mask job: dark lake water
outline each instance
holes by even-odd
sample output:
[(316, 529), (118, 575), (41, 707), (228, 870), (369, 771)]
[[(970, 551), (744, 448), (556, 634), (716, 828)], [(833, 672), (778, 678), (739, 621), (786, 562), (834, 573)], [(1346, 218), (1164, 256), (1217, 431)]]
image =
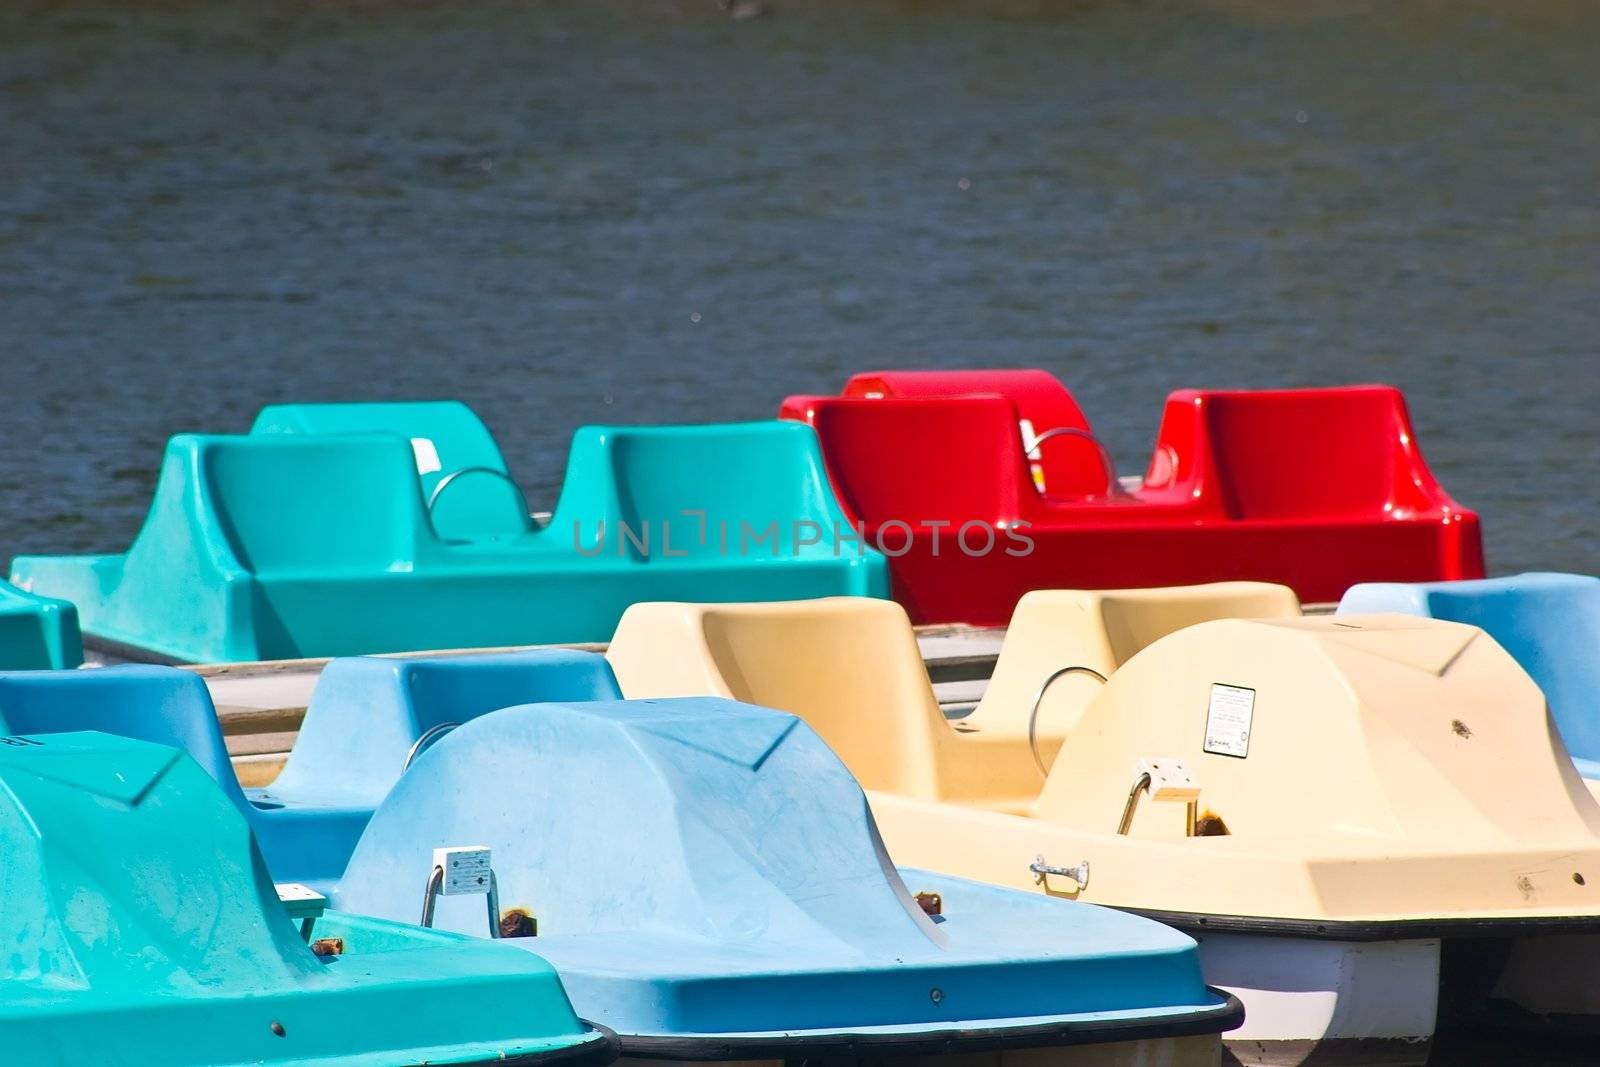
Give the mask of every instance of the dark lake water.
[(0, 554), (121, 549), (143, 516), (164, 438), (179, 430), (240, 431), (271, 401), (458, 396), (490, 422), (534, 503), (554, 500), (569, 432), (580, 423), (767, 418), (787, 392), (834, 390), (851, 370), (876, 366), (1044, 365), (1070, 383), (1127, 473), (1142, 470), (1166, 392), (1176, 387), (1393, 382), (1407, 391), (1425, 451), (1448, 490), (1484, 515), (1491, 568), (1600, 571), (1600, 120), (1600, 5), (1585, 3), (806, 3), (772, 0), (767, 16), (735, 22), (704, 3), (10, 3), (0, 11)]

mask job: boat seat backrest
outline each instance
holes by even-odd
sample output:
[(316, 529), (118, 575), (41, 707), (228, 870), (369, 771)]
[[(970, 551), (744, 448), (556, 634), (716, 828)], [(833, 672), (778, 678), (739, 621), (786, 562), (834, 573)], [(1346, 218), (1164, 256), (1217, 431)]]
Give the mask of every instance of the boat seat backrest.
[(242, 811), (246, 804), (232, 767), (212, 700), (202, 677), (189, 671), (152, 665), (128, 665), (82, 670), (0, 672), (0, 719), (11, 733), (20, 735), (96, 731), (180, 749), (189, 754), (224, 790)]
[(835, 489), (845, 507), (870, 526), (899, 521), (918, 531), (923, 521), (994, 521), (1017, 516), (1023, 494), (1035, 495), (1024, 458), (1015, 404), (999, 396), (960, 398), (896, 399), (872, 400), (792, 397), (784, 403), (784, 418), (809, 418), (821, 441)]
[(51, 653), (47, 643), (48, 631), (36, 613), (14, 609), (0, 601), (0, 669), (30, 669), (50, 666)]
[(1179, 391), (1169, 397), (1147, 483), (1154, 489), (1192, 481), (1192, 496), (1235, 519), (1267, 519), (1292, 517), (1369, 518), (1429, 507), (1438, 489), (1422, 461), (1401, 393), (1389, 386), (1356, 386), (1343, 388), (1242, 391)]
[(279, 799), (326, 791), (331, 784), (348, 797), (380, 802), (403, 772), (414, 745), (434, 728), (460, 724), (501, 708), (528, 703), (619, 699), (621, 693), (606, 661), (600, 654), (569, 650), (542, 649), (510, 653), (421, 658), (350, 657), (331, 660), (319, 678), (291, 755), (270, 791)]
[(1575, 574), (1531, 573), (1495, 579), (1413, 584), (1373, 583), (1354, 586), (1340, 603), (1339, 614), (1398, 612), (1479, 626), (1505, 648), (1542, 689), (1567, 749), (1578, 759), (1600, 762), (1600, 578)]
[(323, 437), (263, 435), (223, 437), (177, 437), (172, 442), (163, 481), (171, 477), (173, 455), (191, 460), (197, 470), (178, 472), (181, 480), (197, 483), (202, 496), (200, 507), (215, 518), (240, 564), (260, 577), (278, 573), (387, 571), (416, 560), (425, 522), (408, 443), (391, 435), (343, 435)]
[(1072, 497), (1104, 493), (1109, 488), (1105, 461), (1099, 444), (1092, 439), (1092, 427), (1071, 392), (1053, 375), (1040, 369), (1005, 369), (997, 370), (874, 371), (853, 375), (842, 390), (845, 397), (884, 398), (945, 398), (1000, 395), (1016, 405), (1021, 436), (1030, 441), (1053, 430), (1077, 431), (1053, 436), (1029, 455), (1030, 463), (1036, 466), (1044, 488), (1051, 496)]
[(949, 730), (934, 699), (912, 629), (903, 609), (896, 602), (837, 596), (819, 600), (736, 605), (636, 604), (625, 613), (607, 654), (628, 698), (713, 695), (790, 712), (807, 722), (851, 769), (864, 787), (935, 799), (939, 794), (939, 732)]
[(435, 527), (444, 538), (466, 538), (523, 532), (531, 527), (525, 502), (490, 431), (470, 408), (456, 400), (408, 402), (334, 403), (270, 405), (261, 410), (251, 430), (252, 434), (338, 435), (383, 433), (404, 437), (412, 451), (416, 474)]
[[(586, 551), (595, 544), (600, 521), (607, 522), (607, 555), (617, 553), (622, 523), (630, 533), (626, 551), (636, 558), (732, 558), (743, 556), (833, 555), (834, 523), (847, 530), (849, 523), (833, 498), (814, 433), (807, 427), (775, 422), (663, 427), (584, 427), (575, 433), (562, 495), (549, 529), (567, 547), (576, 538)], [(796, 549), (796, 542), (821, 536), (821, 542)], [(816, 526), (797, 530), (798, 523), (812, 523)]]
[(77, 667), (82, 661), (82, 644), (76, 607), (68, 601), (33, 595), (0, 579), (0, 670), (17, 670)]

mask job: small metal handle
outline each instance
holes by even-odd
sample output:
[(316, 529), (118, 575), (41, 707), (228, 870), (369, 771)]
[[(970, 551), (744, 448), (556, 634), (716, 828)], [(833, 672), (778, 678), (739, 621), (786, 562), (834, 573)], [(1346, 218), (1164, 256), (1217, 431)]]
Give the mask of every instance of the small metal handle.
[(1150, 773), (1141, 771), (1136, 777), (1127, 797), (1117, 830), (1117, 835), (1127, 835), (1130, 830), (1139, 798), (1150, 786), (1152, 779)]
[(1038, 450), (1038, 446), (1050, 439), (1062, 436), (1072, 436), (1086, 440), (1095, 446), (1100, 456), (1107, 482), (1107, 496), (1127, 495), (1117, 476), (1114, 461), (1105, 445), (1089, 431), (1078, 427), (1055, 427), (1033, 436), (1030, 440), (1025, 437), (1023, 443), (1025, 454)]
[(462, 724), (458, 722), (442, 722), (434, 725), (420, 735), (409, 749), (400, 772), (404, 774), (423, 750), (440, 737)]
[(1036, 730), (1038, 714), (1044, 697), (1051, 684), (1059, 678), (1072, 673), (1083, 673), (1093, 676), (1103, 684), (1108, 678), (1100, 672), (1089, 667), (1076, 665), (1059, 668), (1049, 675), (1037, 692), (1032, 703), (1028, 721), (1027, 740), (1035, 763), (1042, 776), (1048, 778), (1048, 773), (1038, 749)]
[[(518, 484), (505, 472), (496, 468), (485, 466), (470, 466), (455, 470), (440, 478), (429, 495), (425, 507), (430, 525), (432, 525), (432, 514), (437, 501), (445, 489), (462, 476), (472, 474), (490, 474), (500, 479), (516, 493), (523, 515), (529, 515), (530, 509), (525, 495)], [(435, 527), (434, 533), (439, 533)]]
[(1046, 862), (1041, 853), (1028, 868), (1034, 875), (1036, 884), (1045, 885), (1046, 877), (1051, 875), (1073, 879), (1079, 891), (1086, 889), (1089, 881), (1090, 873), (1090, 861), (1084, 860), (1072, 867), (1052, 866)]

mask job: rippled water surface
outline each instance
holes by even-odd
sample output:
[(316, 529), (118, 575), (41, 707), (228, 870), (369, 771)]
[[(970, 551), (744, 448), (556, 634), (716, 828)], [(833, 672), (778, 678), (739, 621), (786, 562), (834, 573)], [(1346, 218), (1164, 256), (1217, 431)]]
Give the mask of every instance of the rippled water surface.
[(179, 430), (243, 431), (259, 404), (289, 400), (459, 396), (485, 415), (535, 503), (554, 499), (568, 435), (578, 423), (766, 418), (785, 393), (834, 390), (850, 371), (876, 365), (1045, 365), (1070, 382), (1126, 472), (1142, 469), (1168, 389), (1390, 381), (1407, 390), (1427, 455), (1449, 491), (1484, 514), (1491, 568), (1599, 570), (1600, 346), (1600, 4), (846, 3), (771, 0), (765, 16), (732, 21), (706, 2), (474, 3), (26, 4), (0, 8), (0, 337), (6, 401), (0, 417), (0, 560), (15, 552), (118, 550), (138, 528), (165, 437)]

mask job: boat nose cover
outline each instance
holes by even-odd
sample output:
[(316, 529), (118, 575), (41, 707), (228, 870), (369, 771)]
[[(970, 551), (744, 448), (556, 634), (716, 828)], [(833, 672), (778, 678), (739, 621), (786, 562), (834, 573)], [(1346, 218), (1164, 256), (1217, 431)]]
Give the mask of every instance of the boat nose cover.
[(193, 759), (169, 747), (95, 732), (0, 736), (0, 1027), (8, 1063), (114, 1063), (128, 1067), (311, 1063), (341, 1065), (412, 1062), (487, 1063), (592, 1044), (598, 1036), (578, 1023), (551, 967), (530, 954), (408, 927), (329, 914), (316, 921), (348, 942), (344, 955), (322, 960), (311, 952), (279, 900), (245, 821)]
[(273, 893), (244, 823), (197, 764), (172, 748), (94, 733), (0, 737), (0, 946), (0, 975), (6, 979), (0, 1009), (23, 989), (89, 988), (107, 995), (156, 987), (177, 993), (226, 984), (265, 991), (290, 973), (315, 973), (322, 966), (304, 950)]
[[(758, 934), (796, 945), (851, 944), (886, 926), (918, 931), (919, 939), (938, 939), (937, 928), (913, 915), (917, 909), (884, 859), (863, 796), (846, 769), (796, 717), (715, 698), (529, 705), (507, 709), (462, 725), (423, 754), (379, 806), (340, 886), (339, 899), (352, 910), (398, 918), (416, 912), (435, 846), (490, 844), (503, 907), (531, 905), (544, 931), (621, 931), (668, 926), (694, 936)], [(439, 903), (440, 925), (484, 933), (482, 900), (445, 900)], [(887, 882), (899, 892), (858, 892)]]
[(1600, 696), (1600, 578), (1574, 574), (1536, 572), (1482, 580), (1421, 583), (1371, 583), (1354, 586), (1345, 595), (1338, 608), (1340, 615), (1397, 612), (1469, 624), (1482, 628), (1528, 672), (1543, 691), (1562, 738), (1585, 778), (1600, 778), (1600, 717), (1595, 714)]
[[(538, 917), (539, 937), (520, 942), (554, 962), (580, 1013), (628, 1034), (724, 1034), (985, 1021), (984, 1026), (1069, 1013), (1207, 1003), (1189, 939), (1143, 919), (1013, 891), (959, 884), (932, 886), (965, 901), (961, 916), (934, 922), (915, 904), (884, 849), (859, 786), (814, 731), (792, 715), (714, 697), (514, 706), (468, 722), (423, 753), (375, 813), (334, 896), (342, 910), (393, 918), (416, 915), (437, 847), (475, 845), (490, 847), (501, 909), (525, 907)], [(487, 933), (483, 897), (446, 895), (438, 900), (437, 925), (480, 936)]]

